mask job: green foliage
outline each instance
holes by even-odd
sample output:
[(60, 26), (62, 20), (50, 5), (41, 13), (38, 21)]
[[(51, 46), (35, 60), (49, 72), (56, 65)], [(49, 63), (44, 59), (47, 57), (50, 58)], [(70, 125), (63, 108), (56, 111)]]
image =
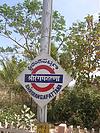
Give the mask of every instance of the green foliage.
[(10, 52), (14, 52), (15, 49), (11, 47), (8, 46), (7, 48), (0, 47), (0, 52), (3, 52), (1, 53), (6, 52), (4, 53)]
[[(24, 50), (25, 53), (28, 57), (30, 54), (30, 58), (34, 58), (35, 55), (33, 55), (37, 53), (36, 52), (34, 45), (38, 45), (38, 39), (40, 32), (39, 34), (40, 28), (40, 22), (41, 24), (39, 17), (39, 13), (41, 8), (40, 2), (27, 0), (22, 4), (18, 4), (15, 6), (13, 6), (11, 7), (5, 4), (2, 6), (0, 6), (0, 21), (1, 19), (0, 28), (1, 26), (0, 31), (3, 36), (10, 39), (11, 40), (17, 45)], [(16, 37), (17, 35), (17, 39)], [(20, 40), (22, 41), (19, 41)]]
[(58, 52), (57, 54), (57, 48), (52, 42), (51, 49), (51, 57), (53, 57), (57, 62), (59, 54)]
[(5, 123), (3, 122), (7, 122), (10, 126), (13, 122), (13, 126), (20, 128), (27, 128), (27, 129), (31, 127), (29, 126), (36, 124), (34, 123), (35, 121), (35, 115), (30, 109), (30, 108), (25, 105), (24, 105), (22, 109), (20, 107), (20, 109), (18, 112), (19, 107), (17, 110), (14, 108), (5, 108), (3, 111), (1, 108), (0, 113), (0, 122)]
[(22, 125), (26, 127), (32, 126), (30, 125), (33, 123), (34, 123), (35, 114), (29, 109), (31, 108), (28, 108), (25, 104), (22, 111), (21, 109), (21, 114), (20, 115), (16, 115), (17, 119), (17, 122), (19, 122), (19, 126), (23, 126)]
[[(36, 0), (25, 0), (21, 5), (20, 3), (15, 6), (13, 6), (11, 7), (6, 4), (0, 6), (0, 35), (7, 39), (9, 39), (17, 46), (16, 48), (17, 52), (21, 51), (25, 57), (32, 60), (39, 52), (40, 47), (41, 31), (41, 25), (42, 9), (42, 5), (40, 1)], [(65, 28), (66, 30), (64, 17), (60, 15), (61, 14), (56, 11), (54, 12), (53, 13), (53, 25), (52, 40), (54, 43), (57, 42), (57, 47), (58, 47), (63, 44), (62, 43), (65, 33)]]
[(60, 51), (62, 47), (65, 43), (66, 39), (66, 33), (67, 29), (66, 28), (66, 24), (64, 18), (64, 16), (61, 16), (59, 12), (58, 11), (54, 11), (53, 15), (52, 30), (52, 40), (54, 43), (55, 45), (56, 43), (57, 49), (57, 53), (59, 49)]
[(2, 70), (0, 70), (0, 74), (1, 86), (3, 86), (3, 88), (16, 92), (18, 92), (20, 89), (20, 87), (17, 81), (17, 78), (20, 72), (23, 72), (21, 71), (25, 68), (26, 64), (25, 62), (21, 60), (17, 61), (18, 60), (14, 57), (13, 56), (11, 60), (7, 59), (8, 60), (0, 60), (0, 64), (2, 68)]
[(67, 125), (78, 125), (89, 128), (92, 127), (94, 127), (99, 128), (100, 124), (100, 91), (94, 90), (96, 89), (89, 86), (85, 87), (87, 88), (77, 88), (73, 90), (66, 90), (59, 100), (56, 100), (51, 109), (50, 107), (49, 110), (48, 115), (49, 121), (58, 122), (65, 122), (66, 120)]
[[(52, 35), (51, 39), (52, 37), (51, 55), (55, 60), (59, 61), (62, 66), (76, 81), (76, 85), (73, 90), (65, 92), (61, 97), (61, 99), (52, 102), (49, 107), (49, 120), (57, 122), (67, 121), (67, 124), (79, 125), (89, 127), (100, 125), (100, 93), (97, 89), (99, 90), (100, 86), (100, 78), (91, 76), (89, 75), (93, 72), (100, 66), (100, 60), (99, 56), (100, 54), (95, 47), (100, 45), (100, 23), (93, 23), (93, 16), (88, 15), (85, 19), (85, 22), (81, 22), (73, 23), (72, 28), (71, 26), (67, 32), (64, 17), (57, 11), (53, 11)], [(16, 94), (21, 88), (16, 79), (19, 74), (24, 68), (26, 66), (26, 62), (18, 59), (21, 59), (23, 55), (28, 61), (34, 59), (39, 52), (40, 48), (41, 30), (42, 5), (40, 1), (36, 0), (25, 0), (22, 4), (18, 4), (11, 7), (6, 4), (0, 6), (0, 35), (7, 39), (9, 39), (14, 42), (14, 46), (8, 47), (6, 48), (0, 47), (0, 56), (2, 57), (2, 53), (4, 53), (3, 58), (0, 62), (3, 70), (0, 70), (0, 87)], [(32, 113), (28, 114), (30, 109), (25, 106), (21, 113), (22, 114), (17, 114), (11, 109), (1, 111), (0, 120), (4, 121), (5, 119), (10, 122), (15, 121), (19, 122), (21, 125), (26, 126), (31, 122), (31, 118), (34, 117)], [(15, 53), (14, 52), (20, 55), (21, 52), (21, 58), (13, 56), (12, 60), (8, 60), (9, 57), (5, 59), (5, 54), (10, 53)], [(26, 99), (26, 97), (23, 98)]]
[(63, 44), (63, 47), (62, 51), (63, 51), (60, 56), (60, 62), (63, 67), (64, 68), (69, 72), (76, 81), (76, 84), (79, 85), (83, 84), (84, 85), (88, 83), (89, 84), (93, 84), (93, 77), (90, 76), (90, 72), (91, 73), (97, 69), (95, 68), (98, 68), (100, 64), (100, 60), (99, 56), (97, 59), (96, 51), (97, 53), (96, 46), (100, 45), (100, 37), (99, 39), (100, 33), (100, 23), (94, 23), (93, 20), (93, 16), (88, 15), (85, 22), (81, 22), (73, 23), (72, 28), (71, 26), (66, 37), (66, 42), (67, 43)]

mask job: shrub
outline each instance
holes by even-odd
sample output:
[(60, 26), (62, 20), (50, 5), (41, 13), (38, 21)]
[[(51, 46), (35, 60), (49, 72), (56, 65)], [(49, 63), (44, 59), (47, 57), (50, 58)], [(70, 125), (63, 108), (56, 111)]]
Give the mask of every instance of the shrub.
[(98, 118), (100, 118), (100, 91), (93, 88), (94, 87), (88, 86), (87, 87), (81, 88), (76, 88), (72, 90), (67, 90), (63, 93), (62, 97), (54, 102), (54, 103), (52, 107), (52, 102), (49, 106), (48, 116), (48, 120), (52, 122), (67, 122), (67, 125), (72, 125), (70, 124), (83, 126), (89, 128), (99, 125), (100, 126)]
[(32, 124), (33, 126), (36, 119), (35, 118), (35, 114), (29, 109), (31, 108), (29, 108), (25, 105), (24, 104), (23, 109), (21, 109), (19, 114), (14, 110), (11, 108), (5, 109), (1, 109), (0, 112), (0, 120), (4, 125), (6, 121), (10, 126), (13, 122), (13, 126), (16, 127), (21, 128), (25, 128), (29, 129)]

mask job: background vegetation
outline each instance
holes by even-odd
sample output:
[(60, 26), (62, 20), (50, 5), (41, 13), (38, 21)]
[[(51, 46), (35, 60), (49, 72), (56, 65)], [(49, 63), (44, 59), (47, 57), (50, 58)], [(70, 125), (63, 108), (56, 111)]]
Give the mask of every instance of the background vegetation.
[[(100, 67), (100, 22), (94, 22), (92, 14), (85, 17), (84, 22), (79, 22), (73, 23), (72, 27), (68, 29), (66, 27), (64, 17), (57, 11), (53, 11), (52, 39), (51, 51), (51, 55), (66, 71), (66, 72), (70, 74), (76, 82), (75, 86), (71, 88), (65, 88), (64, 92), (59, 95), (59, 98), (55, 98), (48, 106), (48, 121), (53, 122), (66, 122), (69, 126), (69, 124), (85, 126), (89, 128), (91, 127), (95, 127), (99, 128), (100, 124), (100, 76), (93, 75), (93, 71), (99, 71)], [(0, 47), (0, 81), (0, 120), (4, 121), (6, 115), (8, 121), (14, 118), (12, 113), (12, 109), (16, 114), (20, 114), (21, 109), (24, 104), (27, 105), (36, 115), (36, 105), (34, 102), (24, 90), (22, 86), (17, 82), (17, 77), (21, 71), (25, 68), (30, 61), (36, 57), (40, 50), (41, 26), (41, 21), (42, 5), (40, 1), (36, 0), (31, 1), (29, 0), (25, 0), (22, 4), (18, 4), (11, 7), (5, 4), (0, 6), (0, 36), (4, 38), (13, 42), (13, 45), (8, 46), (4, 47)], [(7, 116), (9, 113), (11, 114), (9, 120)]]

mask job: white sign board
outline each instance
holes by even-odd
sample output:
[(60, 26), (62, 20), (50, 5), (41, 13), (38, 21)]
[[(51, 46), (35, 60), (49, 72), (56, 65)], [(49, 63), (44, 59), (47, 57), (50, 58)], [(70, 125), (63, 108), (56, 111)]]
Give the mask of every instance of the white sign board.
[(34, 100), (41, 108), (43, 107), (53, 99), (59, 92), (63, 90), (63, 88), (69, 84), (72, 79), (61, 67), (54, 59), (47, 54), (44, 54), (37, 56), (30, 64), (20, 75), (18, 78), (19, 81), (25, 89), (31, 96)]

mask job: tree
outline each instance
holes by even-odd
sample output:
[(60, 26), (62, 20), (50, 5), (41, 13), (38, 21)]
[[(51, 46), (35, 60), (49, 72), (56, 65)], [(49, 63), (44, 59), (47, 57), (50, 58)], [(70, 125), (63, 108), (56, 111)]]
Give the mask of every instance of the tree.
[[(3, 69), (1, 71), (1, 78), (2, 82), (7, 86), (5, 88), (9, 90), (10, 92), (14, 91), (15, 92), (18, 86), (16, 86), (17, 84), (16, 79), (19, 72), (20, 72), (18, 67), (17, 69), (19, 63), (23, 63), (24, 62), (19, 62), (20, 59), (25, 61), (29, 63), (31, 59), (32, 60), (33, 60), (39, 52), (40, 43), (41, 35), (41, 21), (42, 9), (42, 5), (40, 1), (36, 0), (25, 0), (24, 2), (11, 7), (6, 4), (0, 6), (0, 36), (3, 36), (4, 38), (9, 40), (13, 42), (14, 43), (13, 47), (12, 45), (5, 47), (7, 48), (1, 47), (0, 48), (0, 59), (1, 59)], [(65, 34), (65, 28), (66, 30), (65, 24), (64, 17), (60, 15), (61, 14), (56, 11), (54, 11), (53, 14), (53, 22), (52, 29), (53, 27), (52, 36), (52, 44), (51, 49), (52, 49), (51, 54), (57, 61), (57, 51), (62, 43), (63, 39), (63, 35)], [(15, 56), (13, 57), (17, 59), (12, 60), (10, 56)], [(6, 58), (8, 59), (6, 61), (2, 61)], [(8, 56), (9, 57), (9, 61), (8, 58)], [(15, 64), (13, 62), (14, 60)], [(56, 47), (55, 45), (56, 43)]]
[(49, 120), (49, 121), (58, 123), (62, 122), (66, 122), (68, 126), (69, 125), (73, 125), (75, 126), (80, 125), (81, 127), (85, 127), (90, 128), (95, 127), (95, 128), (99, 129), (100, 123), (100, 91), (96, 90), (93, 86), (93, 88), (89, 86), (88, 87), (84, 87), (80, 89), (80, 87), (72, 90), (67, 89), (65, 90), (63, 95), (60, 99), (56, 100), (54, 106), (53, 104), (53, 108), (49, 108), (48, 116)]
[(16, 94), (20, 93), (18, 92), (23, 92), (22, 89), (22, 88), (19, 84), (17, 80), (17, 78), (20, 72), (25, 68), (26, 64), (25, 62), (20, 60), (18, 62), (16, 58), (12, 57), (12, 58), (11, 60), (7, 59), (3, 60), (0, 61), (0, 64), (2, 68), (2, 70), (0, 70), (0, 88), (2, 88), (2, 90), (6, 90), (7, 94), (9, 94), (10, 98), (10, 102), (12, 103), (12, 94), (14, 94), (16, 99)]
[[(92, 76), (89, 75), (98, 68), (99, 68), (100, 59), (99, 55), (97, 58), (97, 52), (96, 47), (100, 45), (100, 23), (97, 23), (93, 22), (93, 16), (88, 15), (85, 19), (86, 20), (85, 22), (81, 22), (75, 23), (70, 27), (68, 35), (66, 37), (66, 43), (63, 47), (62, 51), (63, 51), (60, 56), (60, 62), (65, 69), (68, 70), (76, 81), (76, 83), (77, 85), (94, 84), (94, 79), (96, 79)], [(99, 50), (98, 51), (99, 53)]]
[(100, 64), (99, 49), (96, 48), (100, 45), (100, 23), (96, 22), (98, 23), (93, 22), (93, 17), (89, 15), (85, 18), (85, 22), (78, 22), (73, 24), (68, 31), (67, 36), (66, 34), (64, 42), (62, 45), (62, 50), (59, 57), (60, 63), (65, 70), (70, 73), (75, 80), (76, 80), (76, 84), (73, 88), (72, 90), (65, 89), (64, 93), (62, 93), (59, 99), (55, 101), (54, 100), (53, 107), (50, 103), (48, 115), (49, 121), (58, 122), (67, 122), (67, 125), (73, 124), (74, 125), (81, 125), (81, 126), (89, 128), (94, 127), (98, 128), (100, 124), (100, 89), (100, 76), (95, 76), (91, 74), (100, 67)]
[[(11, 7), (5, 4), (2, 6), (0, 6), (0, 35), (14, 42), (15, 46), (14, 47), (18, 53), (20, 51), (22, 54), (23, 55), (29, 59), (34, 59), (34, 58), (39, 52), (40, 41), (41, 35), (41, 22), (42, 6), (41, 2), (37, 0), (32, 0), (34, 1), (29, 0), (25, 0), (22, 4), (18, 4), (15, 6), (13, 6)], [(58, 47), (62, 44), (66, 28), (65, 25), (64, 17), (60, 15), (61, 14), (56, 11), (54, 12), (53, 13), (53, 22), (52, 29), (53, 27), (52, 36), (52, 40), (54, 44), (56, 43), (57, 47)]]
[[(92, 15), (87, 16), (85, 22), (74, 23), (71, 28), (67, 32), (65, 24), (64, 17), (60, 15), (57, 11), (53, 12), (52, 39), (51, 55), (57, 60), (59, 61), (63, 68), (72, 75), (72, 77), (76, 80), (75, 93), (71, 92), (65, 93), (64, 98), (62, 96), (61, 101), (54, 101), (53, 105), (55, 104), (54, 112), (53, 116), (58, 120), (63, 121), (68, 118), (69, 122), (77, 123), (82, 122), (84, 125), (92, 121), (91, 116), (86, 119), (87, 115), (86, 110), (92, 103), (94, 104), (91, 108), (95, 106), (98, 110), (100, 112), (98, 107), (99, 103), (99, 96), (95, 103), (92, 101), (95, 100), (90, 97), (94, 94), (90, 91), (86, 91), (95, 88), (95, 89), (99, 88), (99, 78), (91, 76), (90, 74), (99, 67), (100, 60), (99, 55), (100, 52), (96, 50), (96, 47), (99, 46), (100, 40), (99, 35), (100, 37), (100, 23), (94, 23)], [(15, 64), (13, 64), (13, 59), (8, 62), (3, 62), (3, 68), (1, 71), (1, 77), (3, 82), (7, 83), (9, 90), (14, 88), (14, 84), (17, 83), (15, 79), (17, 75), (21, 70), (16, 66), (20, 63), (19, 60), (24, 56), (26, 62), (32, 60), (39, 53), (39, 49), (41, 36), (41, 23), (42, 5), (40, 1), (36, 0), (30, 1), (32, 0), (25, 0), (22, 4), (18, 4), (11, 7), (5, 4), (2, 6), (0, 6), (0, 35), (14, 42), (14, 46), (9, 47), (5, 48), (1, 47), (0, 49), (1, 53), (11, 54), (17, 53), (23, 55), (19, 57), (16, 54), (17, 61), (14, 57)], [(87, 96), (89, 105), (85, 107), (81, 106), (81, 102), (78, 101), (83, 99), (82, 104), (85, 106), (87, 102)], [(75, 106), (80, 107), (79, 113)], [(93, 113), (92, 111), (91, 114), (97, 113), (96, 109)], [(93, 119), (98, 118), (95, 114)], [(84, 93), (84, 90), (86, 90), (82, 97), (81, 98), (81, 94)], [(63, 113), (60, 116), (59, 113)], [(84, 119), (84, 124), (83, 122)]]

